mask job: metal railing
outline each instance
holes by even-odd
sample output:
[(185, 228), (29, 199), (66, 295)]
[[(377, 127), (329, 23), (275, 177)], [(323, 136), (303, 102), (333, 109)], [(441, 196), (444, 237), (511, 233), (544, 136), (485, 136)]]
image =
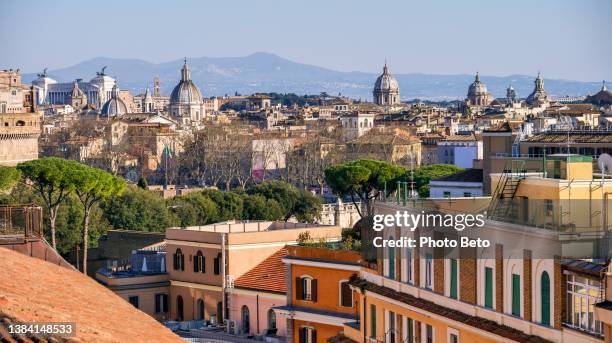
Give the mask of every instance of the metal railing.
[(4, 241), (8, 239), (16, 239), (39, 238), (43, 238), (43, 215), (42, 208), (38, 206), (28, 205), (0, 205), (0, 238)]

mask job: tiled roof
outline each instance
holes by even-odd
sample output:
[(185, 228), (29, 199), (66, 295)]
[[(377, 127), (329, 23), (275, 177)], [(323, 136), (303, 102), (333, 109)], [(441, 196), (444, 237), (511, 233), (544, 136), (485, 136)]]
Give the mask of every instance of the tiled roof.
[(144, 342), (182, 342), (180, 338), (153, 318), (137, 309), (110, 290), (88, 277), (78, 272), (4, 248), (0, 248), (0, 268), (1, 272), (0, 285), (0, 319), (14, 323), (45, 322), (76, 322), (76, 337), (72, 337), (70, 341), (87, 342), (132, 342), (136, 340)]
[(266, 291), (280, 293), (287, 293), (286, 276), (286, 266), (281, 259), (287, 255), (287, 248), (282, 248), (259, 264), (241, 276), (234, 282), (234, 287)]
[[(591, 132), (583, 131), (570, 131), (569, 136), (570, 142), (577, 143), (612, 143), (612, 131), (595, 131)], [(539, 133), (524, 139), (524, 142), (551, 143), (568, 143), (568, 132), (547, 132), (545, 133)]]
[(428, 312), (448, 318), (476, 328), (517, 342), (534, 343), (552, 342), (541, 337), (527, 334), (519, 330), (479, 317), (466, 314), (460, 311), (439, 305), (433, 302), (404, 293), (398, 292), (390, 288), (378, 285), (360, 278), (351, 278), (350, 284), (356, 288), (381, 295), (387, 298), (396, 300), (414, 307), (422, 309)]

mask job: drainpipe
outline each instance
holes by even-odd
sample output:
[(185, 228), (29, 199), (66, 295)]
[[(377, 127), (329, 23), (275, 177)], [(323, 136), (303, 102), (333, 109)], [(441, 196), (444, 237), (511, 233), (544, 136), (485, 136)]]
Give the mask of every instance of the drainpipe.
[(260, 332), (260, 321), (259, 304), (259, 294), (257, 294), (256, 297), (256, 310), (257, 328), (257, 333), (259, 336)]

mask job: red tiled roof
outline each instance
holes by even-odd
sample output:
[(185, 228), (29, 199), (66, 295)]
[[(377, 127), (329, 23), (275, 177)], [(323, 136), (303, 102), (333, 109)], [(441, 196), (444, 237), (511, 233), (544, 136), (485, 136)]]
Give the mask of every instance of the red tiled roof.
[(76, 323), (76, 337), (72, 337), (69, 341), (80, 342), (182, 342), (180, 338), (153, 318), (137, 309), (113, 292), (92, 279), (78, 272), (4, 248), (0, 248), (0, 319), (4, 322), (20, 323), (43, 322), (69, 322)]
[(283, 248), (278, 251), (238, 278), (234, 283), (235, 287), (274, 292), (281, 293), (287, 293), (286, 276), (286, 265), (282, 262), (282, 258), (286, 256), (288, 253), (286, 248)]

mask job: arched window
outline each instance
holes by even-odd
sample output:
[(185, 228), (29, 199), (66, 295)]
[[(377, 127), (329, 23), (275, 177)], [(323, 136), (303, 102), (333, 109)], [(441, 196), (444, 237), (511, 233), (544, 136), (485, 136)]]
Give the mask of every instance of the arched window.
[(182, 249), (176, 249), (176, 251), (173, 257), (174, 257), (174, 270), (184, 270), (184, 256), (181, 250)]
[(202, 253), (201, 251), (198, 251), (196, 255), (195, 257), (194, 255), (193, 267), (194, 265), (194, 272), (198, 272), (205, 273), (205, 258)]
[(241, 312), (242, 324), (242, 332), (246, 334), (250, 333), (250, 327), (249, 308), (245, 305), (243, 305), (242, 308)]
[(268, 312), (267, 316), (268, 326), (268, 330), (277, 330), (276, 317), (275, 313), (273, 309), (269, 309)]
[(16, 122), (16, 126), (25, 126), (25, 122), (21, 120), (19, 120)]
[(550, 278), (548, 272), (544, 271), (541, 276), (541, 323), (545, 325), (550, 325)]
[(353, 307), (353, 293), (349, 285), (348, 280), (344, 280), (340, 282), (340, 305), (344, 307)]
[[(395, 277), (395, 248), (393, 247), (388, 247), (387, 250), (388, 267), (387, 272), (387, 276), (392, 279), (396, 278)], [(393, 240), (395, 238), (391, 237), (390, 236), (389, 240)]]
[(184, 317), (183, 314), (183, 299), (181, 295), (177, 296), (177, 305), (176, 320), (178, 321), (182, 321)]
[(204, 319), (205, 311), (204, 302), (202, 299), (198, 299), (197, 304), (197, 318), (198, 320), (202, 320)]

